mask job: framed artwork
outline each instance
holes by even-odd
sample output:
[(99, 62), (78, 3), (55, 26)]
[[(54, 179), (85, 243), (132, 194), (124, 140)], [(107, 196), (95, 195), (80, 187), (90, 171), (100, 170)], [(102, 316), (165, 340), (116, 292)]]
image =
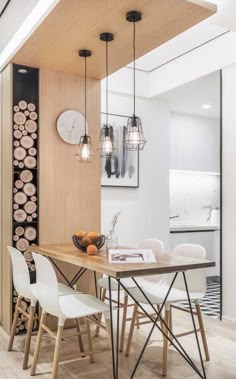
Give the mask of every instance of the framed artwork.
[[(115, 145), (115, 151), (113, 155), (101, 158), (101, 185), (105, 187), (124, 187), (139, 188), (139, 151), (129, 151), (124, 144), (124, 140), (127, 129), (127, 121), (128, 117), (126, 116), (114, 114), (109, 114), (109, 123), (113, 128), (114, 137)], [(101, 121), (102, 125), (106, 122), (106, 116), (103, 112), (101, 116)]]

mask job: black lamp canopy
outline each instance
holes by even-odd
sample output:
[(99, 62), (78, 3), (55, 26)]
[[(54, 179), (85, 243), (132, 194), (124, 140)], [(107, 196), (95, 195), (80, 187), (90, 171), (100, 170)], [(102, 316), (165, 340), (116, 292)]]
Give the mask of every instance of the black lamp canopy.
[(125, 137), (125, 144), (128, 150), (132, 150), (137, 151), (143, 150), (146, 143), (143, 132), (141, 118), (136, 115), (136, 23), (142, 20), (142, 15), (140, 11), (131, 10), (126, 15), (126, 21), (133, 23), (133, 115), (128, 118), (127, 125), (127, 131)]
[(80, 141), (78, 145), (78, 150), (76, 156), (77, 160), (80, 162), (91, 162), (93, 157), (91, 138), (91, 137), (87, 135), (86, 123), (87, 119), (87, 58), (91, 56), (92, 52), (91, 51), (86, 49), (81, 49), (83, 50), (79, 50), (79, 56), (84, 58), (85, 66), (85, 76), (84, 74), (85, 82), (85, 107), (84, 118), (85, 116), (84, 125), (84, 134), (85, 135), (81, 136)]

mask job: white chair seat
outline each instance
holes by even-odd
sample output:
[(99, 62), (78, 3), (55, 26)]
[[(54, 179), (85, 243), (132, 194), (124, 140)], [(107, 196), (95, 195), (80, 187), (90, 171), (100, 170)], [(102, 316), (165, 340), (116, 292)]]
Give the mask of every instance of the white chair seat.
[[(165, 284), (161, 285), (151, 285), (143, 287), (142, 288), (142, 289), (152, 304), (158, 305), (162, 304), (165, 298), (169, 288), (169, 286)], [(187, 301), (188, 299), (187, 294), (185, 291), (174, 288), (172, 288), (168, 297), (167, 303), (174, 303), (178, 302)], [(148, 304), (148, 302), (138, 288), (133, 288), (129, 290), (136, 300), (141, 303)], [(190, 299), (193, 300), (198, 300), (204, 297), (204, 293), (200, 292), (190, 292)]]
[(93, 314), (100, 313), (109, 313), (109, 305), (108, 305), (91, 295), (83, 294), (70, 294), (72, 295), (60, 296), (59, 299), (59, 303), (62, 313), (68, 318), (76, 318), (85, 317)]
[[(79, 293), (66, 285), (62, 283), (58, 283), (58, 292), (59, 296), (62, 295), (66, 294), (70, 294)], [(36, 299), (38, 298), (37, 293), (37, 284), (35, 283), (33, 284), (31, 284), (30, 287), (33, 297)]]

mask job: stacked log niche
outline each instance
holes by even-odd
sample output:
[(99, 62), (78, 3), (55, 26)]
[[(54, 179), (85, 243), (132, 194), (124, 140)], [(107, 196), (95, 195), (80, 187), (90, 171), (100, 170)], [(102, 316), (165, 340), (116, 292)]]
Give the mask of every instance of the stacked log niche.
[[(28, 246), (38, 243), (38, 145), (38, 139), (39, 117), (38, 113), (39, 103), (39, 69), (13, 64), (13, 113), (12, 117), (13, 149), (13, 204), (12, 208), (13, 226), (12, 234), (13, 244), (25, 257), (29, 270), (32, 284), (35, 280), (35, 266), (32, 258), (32, 254), (28, 252)], [(18, 321), (17, 330), (18, 334), (26, 332), (27, 328), (27, 323), (23, 315)], [(23, 299), (22, 306), (26, 311), (30, 305), (29, 299)], [(13, 287), (13, 312), (17, 299), (17, 292)], [(38, 328), (35, 320), (34, 331)]]

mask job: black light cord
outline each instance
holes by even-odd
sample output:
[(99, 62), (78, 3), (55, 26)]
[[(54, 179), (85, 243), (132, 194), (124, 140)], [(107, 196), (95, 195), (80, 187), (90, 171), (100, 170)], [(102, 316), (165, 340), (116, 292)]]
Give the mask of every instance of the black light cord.
[(0, 18), (1, 18), (9, 4), (11, 0), (10, 0), (6, 1), (6, 2), (0, 14)]
[(106, 125), (108, 129), (108, 42), (106, 39)]
[(86, 128), (87, 112), (87, 64), (86, 55), (85, 57), (85, 136), (87, 136), (86, 132)]
[(133, 32), (133, 82), (133, 93), (134, 93), (133, 97), (134, 105), (133, 103), (134, 109), (133, 115), (135, 116), (135, 110), (136, 92), (136, 66), (135, 62), (136, 56), (136, 49), (135, 45), (136, 35), (136, 26), (134, 21), (133, 23), (134, 27)]

